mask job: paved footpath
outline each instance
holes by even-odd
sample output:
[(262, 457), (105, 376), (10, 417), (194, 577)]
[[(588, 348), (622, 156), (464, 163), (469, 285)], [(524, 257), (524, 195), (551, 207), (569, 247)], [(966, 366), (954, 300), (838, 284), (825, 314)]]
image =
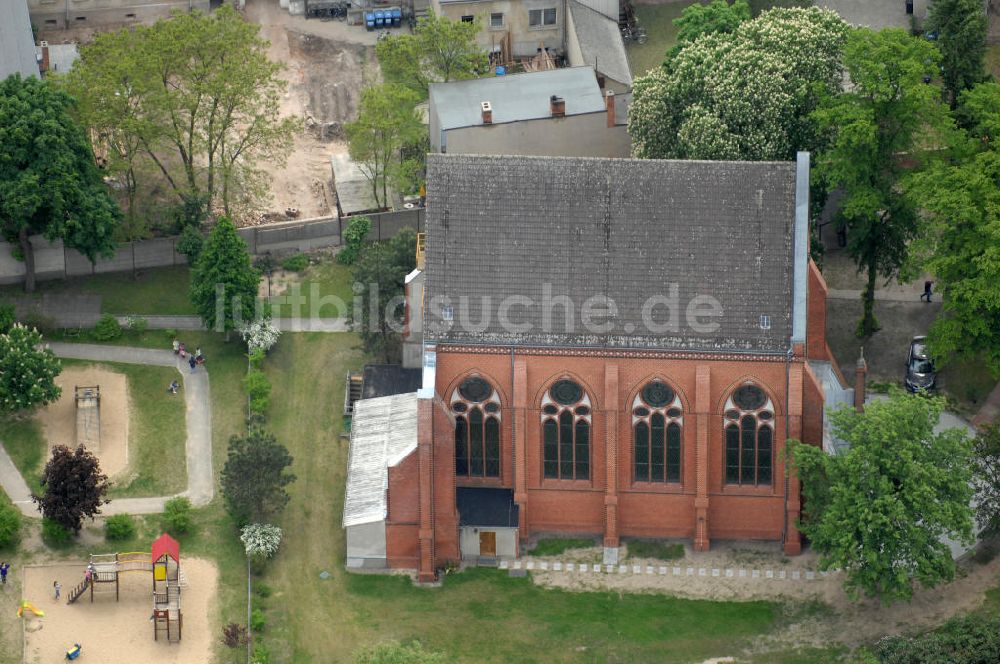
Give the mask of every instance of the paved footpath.
[[(183, 362), (169, 350), (164, 350), (84, 344), (50, 343), (49, 346), (57, 356), (65, 358), (170, 367), (177, 368), (183, 379), (183, 390), (186, 406), (186, 460), (188, 480), (188, 490), (178, 495), (188, 497), (194, 506), (202, 506), (210, 502), (214, 495), (214, 481), (212, 469), (212, 435), (209, 375), (204, 366), (197, 368), (193, 374)], [(30, 491), (5, 450), (0, 445), (0, 485), (24, 514), (37, 517), (38, 511), (30, 498)], [(146, 514), (162, 512), (166, 501), (176, 496), (116, 499), (101, 508), (102, 515), (127, 514)]]

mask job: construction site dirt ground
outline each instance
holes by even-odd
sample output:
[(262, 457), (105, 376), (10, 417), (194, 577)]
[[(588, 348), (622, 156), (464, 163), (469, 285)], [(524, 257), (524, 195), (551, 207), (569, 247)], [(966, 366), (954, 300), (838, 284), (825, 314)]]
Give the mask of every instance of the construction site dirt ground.
[(267, 175), (272, 197), (267, 210), (274, 216), (283, 215), (286, 208), (296, 208), (302, 218), (328, 215), (334, 208), (330, 155), (348, 152), (343, 136), (343, 125), (356, 119), (361, 91), (366, 84), (378, 81), (378, 68), (374, 48), (377, 36), (360, 26), (350, 26), (342, 21), (326, 21), (289, 15), (275, 0), (248, 0), (245, 15), (249, 20), (261, 25), (261, 35), (270, 42), (269, 58), (287, 66), (281, 77), (288, 82), (288, 89), (281, 103), (281, 114), (302, 119), (302, 129), (295, 138), (294, 146), (284, 165), (261, 163), (260, 167)]
[[(25, 567), (22, 598), (44, 612), (44, 618), (28, 612), (23, 620), (25, 632), (24, 663), (29, 664), (62, 661), (68, 648), (78, 643), (82, 646), (81, 661), (110, 663), (139, 662), (151, 664), (203, 664), (212, 660), (212, 635), (217, 627), (210, 610), (217, 592), (218, 574), (215, 564), (202, 559), (181, 557), (181, 565), (188, 584), (182, 590), (183, 633), (181, 643), (168, 643), (164, 640), (154, 641), (151, 597), (151, 573), (138, 571), (121, 574), (120, 600), (116, 602), (113, 590), (96, 593), (92, 604), (88, 593), (71, 606), (66, 604), (67, 595), (83, 578), (85, 564), (63, 564)], [(53, 580), (62, 584), (62, 597), (58, 602), (54, 599)]]
[[(274, 0), (247, 0), (244, 14), (247, 19), (261, 26), (260, 36), (270, 42), (268, 57), (286, 67), (281, 76), (289, 86), (279, 106), (283, 116), (301, 118), (302, 127), (295, 137), (293, 148), (284, 163), (260, 161), (257, 165), (264, 174), (270, 189), (270, 198), (262, 201), (257, 211), (236, 220), (243, 225), (285, 218), (285, 209), (296, 208), (300, 218), (329, 215), (334, 209), (330, 155), (348, 152), (343, 136), (343, 125), (356, 119), (361, 90), (366, 84), (378, 82), (379, 72), (374, 48), (378, 32), (369, 32), (362, 26), (350, 26), (344, 21), (312, 19), (291, 15)], [(125, 24), (96, 27), (74, 27), (68, 30), (41, 30), (38, 37), (52, 43), (77, 42), (83, 44), (92, 41), (95, 34), (124, 28)], [(155, 173), (150, 179), (160, 182)]]
[(128, 465), (128, 446), (129, 414), (127, 380), (124, 374), (98, 368), (66, 367), (55, 380), (62, 390), (60, 398), (39, 411), (37, 417), (43, 427), (50, 451), (55, 445), (65, 445), (73, 449), (77, 444), (77, 412), (75, 400), (75, 387), (96, 386), (100, 387), (100, 446), (90, 449), (99, 458), (102, 471), (112, 478), (124, 472)]

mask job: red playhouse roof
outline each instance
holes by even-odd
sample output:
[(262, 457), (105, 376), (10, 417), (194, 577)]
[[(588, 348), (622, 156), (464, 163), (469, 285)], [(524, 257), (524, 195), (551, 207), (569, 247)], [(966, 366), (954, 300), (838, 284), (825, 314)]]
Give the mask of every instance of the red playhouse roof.
[(164, 533), (158, 539), (153, 542), (151, 550), (151, 561), (159, 560), (163, 555), (170, 555), (175, 561), (179, 563), (179, 543), (168, 534)]

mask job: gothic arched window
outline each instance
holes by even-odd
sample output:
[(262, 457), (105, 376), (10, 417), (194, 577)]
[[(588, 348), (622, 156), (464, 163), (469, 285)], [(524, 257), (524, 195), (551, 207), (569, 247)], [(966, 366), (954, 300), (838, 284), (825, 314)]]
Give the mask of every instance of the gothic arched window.
[(563, 379), (554, 383), (544, 395), (541, 405), (541, 415), (543, 450), (543, 477), (552, 479), (589, 480), (590, 462), (590, 436), (592, 419), (590, 398), (579, 384), (571, 380)]
[(665, 383), (657, 380), (649, 383), (636, 395), (632, 405), (632, 422), (634, 442), (633, 453), (633, 474), (635, 482), (681, 482), (681, 447), (683, 418), (681, 401), (675, 391)]
[(774, 425), (774, 408), (771, 401), (762, 389), (752, 384), (746, 384), (735, 389), (726, 402), (724, 416), (725, 446), (725, 480), (727, 484), (752, 485), (770, 485), (772, 481)]
[(452, 410), (455, 416), (455, 465), (456, 475), (462, 477), (482, 477), (495, 478), (500, 477), (500, 430), (501, 414), (499, 394), (496, 389), (485, 380), (476, 375), (465, 380), (454, 390), (451, 401)]

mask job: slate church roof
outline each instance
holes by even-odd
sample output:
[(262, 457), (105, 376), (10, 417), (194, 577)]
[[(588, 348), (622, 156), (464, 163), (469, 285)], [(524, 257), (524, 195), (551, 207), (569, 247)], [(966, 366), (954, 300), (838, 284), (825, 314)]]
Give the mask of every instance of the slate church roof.
[[(723, 162), (431, 154), (427, 161), (425, 336), (428, 341), (442, 343), (575, 347), (650, 348), (718, 351), (784, 352), (789, 348), (792, 331), (793, 254), (796, 201), (796, 164), (792, 162)], [(592, 316), (590, 327), (583, 324), (584, 303), (594, 296), (605, 296), (615, 303), (608, 316)], [(689, 319), (687, 311), (711, 310), (714, 297), (719, 316)], [(567, 295), (573, 305), (572, 320), (568, 321), (558, 298)]]

